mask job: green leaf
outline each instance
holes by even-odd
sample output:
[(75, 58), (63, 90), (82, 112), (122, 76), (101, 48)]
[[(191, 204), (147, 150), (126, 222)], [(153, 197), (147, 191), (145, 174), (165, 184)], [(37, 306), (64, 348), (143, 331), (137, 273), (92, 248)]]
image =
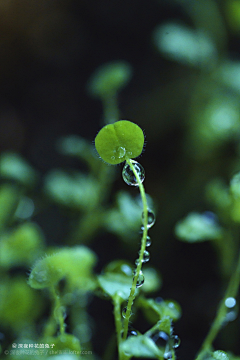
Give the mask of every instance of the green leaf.
[(229, 360), (229, 357), (227, 353), (221, 350), (216, 350), (218, 351), (214, 351), (213, 354), (212, 353), (214, 359), (217, 360)]
[(207, 212), (201, 214), (196, 212), (192, 212), (188, 214), (186, 218), (178, 222), (175, 227), (175, 233), (178, 238), (183, 241), (190, 242), (197, 242), (209, 240), (216, 239), (220, 238), (222, 236), (223, 232), (222, 228), (217, 224), (214, 218), (214, 214)]
[(230, 191), (233, 197), (237, 199), (240, 199), (240, 172), (239, 172), (233, 176), (230, 182)]
[(94, 206), (99, 198), (99, 186), (97, 181), (93, 177), (82, 174), (77, 172), (70, 174), (65, 173), (61, 170), (52, 170), (45, 178), (45, 191), (53, 200), (62, 205), (75, 209), (84, 209)]
[(66, 334), (62, 334), (56, 337), (50, 336), (41, 339), (41, 343), (52, 344), (56, 345), (52, 348), (56, 351), (63, 350), (69, 350), (77, 352), (79, 355), (81, 349), (79, 339), (74, 336), (70, 334), (68, 334), (64, 333)]
[(179, 304), (175, 301), (171, 300), (156, 299), (146, 299), (145, 297), (141, 296), (137, 301), (138, 306), (140, 306), (148, 320), (154, 323), (159, 320), (165, 318), (163, 317), (168, 317), (174, 321), (178, 320), (181, 316), (181, 308)]
[(214, 44), (211, 39), (206, 33), (201, 30), (191, 28), (181, 24), (173, 23), (167, 23), (159, 26), (154, 30), (153, 37), (154, 42), (156, 46), (165, 56), (169, 58), (188, 65), (199, 66), (207, 65), (209, 63), (209, 59), (211, 59), (211, 67), (215, 58), (217, 61), (217, 52), (215, 48)]
[(142, 289), (143, 292), (146, 293), (158, 291), (162, 284), (162, 280), (158, 271), (157, 271), (153, 268), (148, 267), (144, 269), (144, 275), (145, 279), (143, 288)]
[(117, 62), (112, 62), (105, 64), (95, 71), (91, 78), (90, 78), (89, 82), (87, 86), (89, 92), (92, 96), (101, 98), (105, 98), (114, 94), (124, 87), (128, 83), (131, 78), (132, 74), (132, 68), (127, 62), (123, 61), (115, 61)]
[(2, 267), (9, 268), (12, 266), (22, 265), (29, 266), (42, 253), (44, 245), (44, 237), (41, 230), (36, 223), (29, 222), (25, 222), (12, 231), (4, 233), (1, 238), (0, 247), (0, 263)]
[(12, 185), (7, 184), (3, 184), (0, 188), (0, 230), (4, 229), (12, 219), (15, 212), (19, 203), (20, 198), (20, 194), (16, 187)]
[(138, 157), (141, 153), (143, 149), (144, 143), (144, 136), (143, 132), (139, 126), (132, 122), (127, 120), (121, 120), (111, 124), (107, 125), (102, 128), (97, 135), (95, 139), (95, 146), (98, 153), (101, 158), (107, 163), (114, 165), (123, 162), (128, 158), (134, 158)]
[(36, 173), (30, 165), (21, 157), (17, 154), (10, 152), (6, 152), (1, 154), (0, 167), (0, 173), (2, 178), (16, 180), (16, 181), (21, 183), (26, 186), (31, 186), (35, 183), (36, 179)]
[(132, 276), (127, 276), (122, 274), (116, 273), (110, 273), (110, 272), (103, 275), (99, 275), (98, 277), (98, 281), (100, 286), (104, 292), (112, 298), (112, 299), (117, 295), (123, 300), (127, 300), (129, 296), (130, 292), (130, 289), (132, 285)]
[(138, 335), (136, 336), (131, 336), (120, 345), (120, 350), (128, 356), (131, 357), (150, 358), (163, 359), (164, 352), (160, 349), (159, 349), (151, 338), (145, 335)]
[(63, 248), (53, 255), (47, 256), (37, 261), (33, 267), (28, 280), (30, 286), (36, 289), (41, 289), (55, 286), (61, 279), (66, 278), (68, 286), (69, 284), (70, 289), (76, 289), (91, 290), (95, 285), (92, 276), (92, 271), (96, 261), (96, 256), (94, 252), (85, 246), (78, 246), (70, 248)]
[(142, 223), (141, 224), (142, 209), (136, 199), (132, 197), (129, 193), (122, 191), (118, 192), (116, 201), (117, 209), (116, 207), (108, 211), (104, 219), (105, 227), (110, 231), (129, 241), (129, 237), (135, 237)]

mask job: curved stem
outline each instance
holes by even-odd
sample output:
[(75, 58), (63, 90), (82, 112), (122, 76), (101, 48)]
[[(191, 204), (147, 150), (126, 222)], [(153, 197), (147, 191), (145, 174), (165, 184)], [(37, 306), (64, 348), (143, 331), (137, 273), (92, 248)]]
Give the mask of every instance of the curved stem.
[(225, 303), (226, 299), (230, 297), (231, 297), (235, 298), (238, 292), (239, 287), (240, 283), (240, 252), (236, 268), (231, 277), (225, 294), (224, 297), (220, 303), (216, 316), (210, 329), (208, 334), (207, 335), (197, 356), (198, 360), (202, 359), (207, 352), (210, 351), (213, 342), (221, 329), (223, 325), (226, 320), (227, 309)]
[(128, 301), (126, 313), (124, 321), (124, 325), (123, 340), (125, 340), (127, 336), (129, 320), (131, 315), (131, 311), (133, 303), (135, 296), (137, 281), (139, 277), (142, 266), (142, 262), (144, 254), (144, 252), (146, 248), (146, 244), (148, 228), (147, 226), (148, 222), (148, 208), (146, 195), (144, 187), (140, 179), (138, 174), (133, 165), (131, 161), (131, 159), (126, 159), (126, 162), (130, 167), (133, 172), (138, 184), (142, 200), (143, 208), (143, 223), (144, 227), (141, 242), (141, 247), (138, 260), (138, 264), (136, 268), (130, 293)]

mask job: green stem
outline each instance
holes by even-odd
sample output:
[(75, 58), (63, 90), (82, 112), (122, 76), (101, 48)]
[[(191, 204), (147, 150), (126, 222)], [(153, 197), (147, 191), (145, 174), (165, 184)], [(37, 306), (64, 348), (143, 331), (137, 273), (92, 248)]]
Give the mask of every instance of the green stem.
[(203, 358), (206, 353), (210, 351), (213, 342), (221, 329), (223, 325), (226, 320), (227, 308), (225, 304), (226, 299), (230, 297), (231, 297), (235, 298), (237, 295), (240, 283), (240, 252), (236, 268), (231, 277), (224, 297), (220, 303), (215, 319), (207, 335), (197, 356), (197, 360), (199, 360)]
[(63, 314), (63, 309), (62, 305), (60, 301), (60, 298), (55, 287), (50, 287), (49, 290), (52, 300), (53, 301), (51, 315), (45, 327), (44, 332), (44, 337), (53, 336), (55, 335), (58, 326), (59, 324), (59, 328), (60, 334), (65, 334), (65, 326)]
[(65, 333), (65, 326), (63, 314), (63, 308), (60, 299), (60, 297), (57, 292), (55, 288), (51, 288), (51, 293), (53, 297), (54, 301), (54, 310), (53, 308), (54, 313), (54, 317), (57, 323), (58, 325), (59, 323), (59, 330), (61, 335)]
[(104, 114), (104, 120), (106, 124), (111, 124), (119, 120), (120, 118), (119, 110), (117, 100), (117, 94), (115, 93), (112, 94), (102, 99)]
[(136, 268), (130, 293), (128, 301), (126, 313), (124, 321), (124, 326), (123, 339), (124, 341), (127, 337), (127, 336), (129, 321), (131, 314), (132, 305), (135, 298), (136, 286), (142, 266), (142, 264), (145, 248), (146, 250), (146, 244), (148, 228), (147, 229), (148, 219), (148, 208), (146, 195), (144, 187), (142, 183), (136, 170), (131, 161), (131, 159), (126, 159), (126, 162), (130, 167), (133, 172), (138, 184), (142, 200), (143, 208), (143, 223), (144, 227), (142, 237), (141, 244), (141, 248), (139, 253), (138, 264)]
[(118, 345), (120, 345), (121, 341), (122, 324), (121, 315), (121, 304), (120, 297), (117, 295), (115, 295), (113, 299), (114, 311), (115, 326), (117, 334)]

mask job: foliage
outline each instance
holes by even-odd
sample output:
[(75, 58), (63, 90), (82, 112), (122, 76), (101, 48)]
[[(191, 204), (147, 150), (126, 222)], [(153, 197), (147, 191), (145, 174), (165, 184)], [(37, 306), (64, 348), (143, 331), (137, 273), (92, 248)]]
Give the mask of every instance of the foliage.
[[(211, 255), (214, 249), (218, 262), (219, 278), (224, 289), (217, 309), (212, 310), (212, 324), (196, 356), (196, 360), (238, 360), (238, 356), (233, 354), (219, 334), (229, 330), (237, 339), (238, 303), (240, 276), (239, 238), (240, 206), (239, 139), (240, 132), (239, 81), (239, 62), (231, 60), (222, 49), (224, 45), (224, 26), (215, 1), (209, 0), (207, 8), (222, 36), (220, 40), (204, 15), (206, 6), (202, 0), (193, 6), (188, 2), (176, 0), (196, 23), (194, 27), (181, 21), (166, 21), (156, 26), (152, 33), (152, 42), (159, 57), (172, 66), (195, 75), (194, 85), (187, 110), (184, 114), (184, 137), (180, 151), (184, 159), (164, 183), (170, 205), (164, 209), (152, 184), (161, 180), (157, 179), (148, 184), (148, 179), (157, 177), (160, 158), (158, 154), (153, 171), (147, 171), (145, 182), (153, 199), (146, 193), (144, 185), (145, 170), (138, 161), (145, 144), (145, 132), (134, 122), (121, 119), (117, 98), (132, 79), (132, 66), (126, 61), (114, 61), (101, 65), (91, 76), (86, 86), (87, 95), (101, 101), (103, 108), (103, 126), (94, 138), (97, 155), (91, 142), (81, 136), (71, 135), (59, 139), (55, 147), (62, 157), (73, 159), (84, 165), (80, 170), (73, 167), (52, 169), (43, 175), (22, 156), (12, 151), (2, 152), (0, 162), (1, 183), (0, 188), (0, 318), (1, 326), (0, 341), (4, 336), (1, 359), (13, 349), (13, 344), (25, 344), (28, 351), (38, 344), (43, 352), (30, 355), (34, 359), (75, 360), (85, 358), (96, 359), (100, 356), (104, 359), (113, 359), (117, 348), (119, 359), (142, 358), (168, 360), (177, 358), (180, 340), (175, 331), (180, 329), (181, 319), (191, 314), (190, 307), (172, 299), (159, 297), (165, 290), (160, 287), (166, 283), (159, 272), (162, 265), (160, 256), (168, 256), (167, 269), (174, 272), (177, 283), (174, 255), (169, 255), (164, 238), (164, 226), (170, 219), (174, 229), (174, 246), (178, 249), (207, 249)], [(47, 211), (49, 206), (57, 208), (69, 224), (63, 243), (51, 243), (38, 223), (38, 214)], [(104, 354), (99, 354), (92, 339), (94, 329), (91, 304), (99, 303), (98, 331), (104, 328)], [(233, 32), (239, 32), (239, 1), (227, 0), (225, 10)], [(149, 235), (155, 222), (155, 214), (159, 207), (159, 230), (153, 233), (153, 242), (158, 242), (157, 251), (151, 251), (152, 240)], [(109, 301), (113, 309), (114, 326), (107, 321), (103, 311)], [(23, 352), (11, 354), (12, 359), (25, 360), (30, 356)], [(123, 183), (116, 183), (120, 167), (108, 166), (122, 164)], [(182, 194), (177, 184), (172, 195), (171, 189), (181, 178)], [(176, 84), (176, 78), (169, 92), (171, 96)], [(151, 257), (155, 258), (153, 267), (148, 266)], [(111, 255), (110, 261), (104, 257), (106, 252)], [(181, 252), (176, 256), (186, 262)], [(190, 279), (192, 269), (186, 268)], [(197, 209), (193, 200), (198, 196)], [(115, 190), (115, 201), (110, 197)], [(134, 187), (125, 190), (125, 184)], [(180, 335), (183, 346), (185, 338)], [(197, 313), (195, 323), (199, 325)]]

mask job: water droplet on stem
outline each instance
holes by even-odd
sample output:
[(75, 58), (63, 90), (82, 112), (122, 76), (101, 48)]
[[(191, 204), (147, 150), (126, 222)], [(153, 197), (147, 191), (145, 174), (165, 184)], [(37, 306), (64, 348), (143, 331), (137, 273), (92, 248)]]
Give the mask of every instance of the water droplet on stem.
[(143, 259), (142, 262), (145, 263), (149, 261), (150, 259), (150, 253), (146, 250), (145, 250), (143, 255)]
[(231, 321), (235, 320), (237, 316), (237, 302), (235, 298), (233, 297), (227, 297), (229, 298), (225, 299), (225, 304), (227, 311), (225, 320), (228, 322)]
[(151, 246), (152, 240), (151, 242), (151, 238), (148, 236), (147, 235), (146, 243), (146, 247), (147, 247)]
[[(126, 163), (124, 167), (122, 172), (123, 180), (129, 185), (134, 186), (138, 186), (137, 178), (135, 177), (134, 173), (128, 163)], [(137, 173), (141, 183), (144, 181), (145, 177), (145, 171), (141, 164), (133, 160), (130, 160), (134, 167)]]
[(181, 341), (179, 337), (177, 336), (179, 335), (174, 335), (173, 338), (173, 343), (172, 347), (175, 349), (179, 347)]
[[(145, 279), (142, 271), (140, 271), (137, 281), (136, 286), (137, 288), (141, 287), (144, 283), (144, 281)], [(133, 280), (135, 277), (136, 269), (134, 272), (134, 276)]]
[[(147, 217), (147, 228), (149, 229), (154, 225), (155, 221), (155, 215), (153, 211), (149, 209), (148, 208)], [(144, 224), (144, 212), (142, 212), (142, 220), (143, 226)], [(142, 228), (142, 230), (144, 230), (144, 226)]]

